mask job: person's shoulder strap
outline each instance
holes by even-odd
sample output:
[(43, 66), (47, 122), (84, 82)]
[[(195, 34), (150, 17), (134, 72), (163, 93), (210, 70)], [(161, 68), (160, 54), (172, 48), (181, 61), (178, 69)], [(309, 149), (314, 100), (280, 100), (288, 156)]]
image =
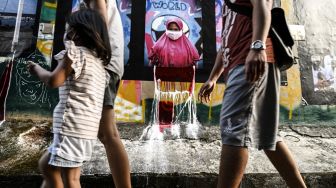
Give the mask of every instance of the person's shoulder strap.
[(238, 5), (234, 3), (233, 3), (229, 0), (225, 0), (225, 5), (226, 3), (227, 7), (233, 11), (246, 16), (251, 17), (252, 17), (252, 12), (253, 12), (252, 8), (251, 8), (247, 6)]

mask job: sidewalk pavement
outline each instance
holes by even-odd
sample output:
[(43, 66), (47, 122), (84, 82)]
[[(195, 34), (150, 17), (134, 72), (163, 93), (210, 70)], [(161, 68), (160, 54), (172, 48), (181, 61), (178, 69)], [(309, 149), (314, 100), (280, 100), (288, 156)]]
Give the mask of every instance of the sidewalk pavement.
[[(118, 126), (129, 157), (131, 167), (133, 187), (164, 188), (176, 187), (195, 188), (209, 188), (216, 187), (221, 147), (219, 126), (204, 126), (199, 139), (193, 140), (184, 138), (175, 140), (155, 141), (140, 141), (139, 139), (145, 126), (138, 124), (125, 123)], [(47, 146), (51, 136), (49, 132), (50, 123), (36, 122), (8, 122), (0, 129), (2, 133), (0, 137), (0, 187), (39, 187), (41, 180), (37, 167), (37, 160)], [(280, 129), (280, 134), (292, 152), (309, 188), (336, 188), (336, 126), (327, 126), (298, 125), (294, 126), (282, 125)], [(284, 182), (262, 151), (251, 149), (245, 175), (241, 187), (246, 188), (279, 188), (286, 187)], [(97, 141), (92, 159), (83, 166), (82, 187), (113, 187), (105, 152), (102, 144)]]

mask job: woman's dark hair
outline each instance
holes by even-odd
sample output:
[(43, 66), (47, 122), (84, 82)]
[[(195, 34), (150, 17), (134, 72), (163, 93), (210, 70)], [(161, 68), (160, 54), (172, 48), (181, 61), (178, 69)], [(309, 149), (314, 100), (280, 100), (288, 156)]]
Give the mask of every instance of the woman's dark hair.
[(108, 33), (107, 27), (105, 22), (102, 16), (96, 11), (88, 9), (82, 9), (73, 13), (68, 17), (67, 22), (69, 26), (70, 31), (67, 35), (66, 38), (70, 40), (74, 40), (75, 44), (78, 45), (84, 46), (96, 52), (97, 56), (103, 61), (104, 65), (109, 64), (111, 57), (111, 50)]

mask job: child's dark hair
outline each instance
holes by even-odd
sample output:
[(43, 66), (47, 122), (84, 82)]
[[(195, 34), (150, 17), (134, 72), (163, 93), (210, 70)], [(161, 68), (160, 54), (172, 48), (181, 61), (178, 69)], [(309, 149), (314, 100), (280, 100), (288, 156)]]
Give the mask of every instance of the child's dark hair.
[(70, 39), (74, 40), (75, 44), (78, 45), (84, 46), (96, 52), (97, 56), (103, 60), (104, 65), (109, 64), (111, 57), (111, 48), (110, 46), (108, 32), (106, 24), (102, 16), (96, 11), (88, 9), (82, 9), (73, 13), (68, 17), (67, 22), (71, 31), (67, 34), (66, 38), (70, 40)]

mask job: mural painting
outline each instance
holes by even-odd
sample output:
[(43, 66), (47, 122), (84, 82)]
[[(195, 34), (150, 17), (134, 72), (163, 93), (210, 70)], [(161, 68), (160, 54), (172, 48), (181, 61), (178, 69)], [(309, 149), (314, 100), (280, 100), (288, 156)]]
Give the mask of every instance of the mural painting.
[(222, 33), (223, 21), (222, 12), (222, 8), (224, 4), (224, 0), (216, 0), (215, 3), (215, 12), (216, 34), (216, 50), (218, 51), (220, 47), (222, 42), (221, 37)]
[(123, 28), (124, 34), (124, 63), (125, 65), (128, 63), (129, 57), (129, 51), (130, 53), (129, 47), (131, 31), (131, 14), (132, 4), (131, 0), (117, 0), (117, 4), (118, 8), (122, 21)]
[[(183, 31), (191, 42), (195, 45), (202, 60), (202, 47), (201, 26), (202, 12), (201, 6), (199, 1), (191, 0), (147, 0), (146, 5), (145, 33), (145, 49), (144, 64), (148, 67), (148, 53), (154, 44), (162, 35), (165, 32), (166, 26), (165, 24), (167, 20), (171, 18), (176, 17), (180, 18), (183, 22)], [(203, 68), (203, 61), (201, 60), (196, 64), (196, 68)]]
[[(19, 0), (0, 0), (0, 57), (7, 57), (11, 51), (11, 47), (14, 35), (15, 26), (16, 22), (18, 8), (19, 4)], [(34, 32), (36, 12), (37, 0), (26, 0), (24, 3), (23, 8), (20, 26), (20, 32), (19, 34), (20, 38), (20, 42), (16, 48), (16, 55), (20, 54), (28, 50), (30, 50), (33, 44), (36, 39), (32, 38)]]
[[(21, 25), (19, 54), (17, 56), (11, 67), (8, 63), (10, 52), (10, 46), (5, 46), (11, 43), (15, 22), (16, 12), (15, 5), (10, 4), (19, 0), (12, 1), (0, 0), (0, 37), (1, 43), (0, 56), (1, 93), (0, 97), (1, 101), (0, 116), (4, 116), (4, 112), (14, 117), (25, 116), (34, 113), (41, 117), (51, 117), (53, 107), (57, 102), (57, 90), (50, 90), (35, 78), (30, 76), (25, 70), (25, 64), (26, 60), (32, 60), (47, 68), (51, 68), (51, 63), (57, 2), (56, 0), (41, 0), (40, 18), (39, 22), (35, 20), (36, 14), (37, 0), (25, 1), (31, 4), (25, 5), (23, 20)], [(314, 2), (294, 2), (282, 0), (280, 5), (285, 8), (290, 23), (299, 23), (305, 27), (306, 36), (304, 40), (296, 40), (298, 52), (298, 63), (288, 70), (282, 73), (282, 80), (280, 105), (282, 123), (300, 123), (304, 122), (326, 124), (336, 121), (336, 109), (335, 105), (336, 85), (335, 79), (336, 71), (335, 45), (336, 37), (335, 33), (336, 29), (332, 26), (336, 23), (331, 23), (326, 31), (320, 30), (318, 20), (311, 18), (306, 19), (301, 9), (308, 11)], [(146, 0), (145, 24), (144, 61), (139, 63), (148, 64), (147, 52), (164, 31), (165, 20), (169, 17), (178, 16), (183, 20), (186, 27), (185, 31), (190, 39), (196, 46), (200, 54), (204, 53), (202, 47), (206, 41), (202, 41), (202, 9), (199, 0)], [(153, 81), (133, 80), (122, 80), (116, 100), (115, 112), (119, 122), (133, 122), (146, 123), (149, 119), (154, 91), (154, 85)], [(197, 118), (203, 125), (218, 125), (220, 109), (225, 86), (224, 84), (218, 83), (214, 91), (210, 103), (204, 104), (197, 103)], [(129, 61), (132, 22), (136, 21), (132, 16), (132, 4), (130, 0), (117, 0), (118, 7), (124, 27), (125, 51), (125, 67)], [(215, 44), (217, 51), (221, 45), (222, 13), (223, 0), (216, 0), (214, 8), (215, 17), (216, 39)], [(79, 8), (79, 0), (72, 1), (73, 12)], [(197, 95), (202, 83), (196, 83), (195, 94)], [(321, 40), (316, 40), (314, 33), (320, 33)], [(199, 70), (204, 66), (202, 59), (198, 64)], [(37, 23), (36, 35), (32, 34)], [(334, 19), (325, 13), (329, 21)], [(336, 2), (329, 5), (336, 7)]]
[(41, 16), (39, 24), (38, 35), (37, 45), (36, 46), (38, 51), (44, 56), (46, 64), (50, 67), (51, 67), (52, 48), (53, 46), (54, 33), (56, 14), (57, 4), (57, 0), (44, 0), (42, 4), (41, 13), (40, 17)]
[[(5, 108), (7, 115), (18, 118), (34, 114), (36, 117), (45, 116), (49, 117), (51, 115), (53, 107), (56, 103), (58, 99), (57, 94), (57, 90), (53, 90), (47, 89), (45, 85), (36, 78), (28, 73), (26, 69), (26, 62), (29, 60), (33, 61), (45, 68), (50, 68), (51, 64), (51, 55), (53, 43), (53, 39), (54, 27), (56, 15), (57, 1), (53, 0), (46, 0), (38, 1), (41, 5), (40, 10), (37, 10), (38, 0), (30, 0), (24, 1), (23, 10), (23, 24), (21, 23), (19, 38), (19, 44), (13, 60), (13, 69), (11, 72), (11, 79), (7, 89), (8, 93), (7, 100), (5, 104)], [(3, 3), (1, 5), (5, 4), (2, 15), (15, 17), (14, 21), (16, 18), (19, 0), (16, 0)], [(3, 48), (1, 55), (6, 61), (1, 61), (0, 68), (1, 71), (6, 70), (6, 62), (8, 63), (8, 54), (10, 54), (10, 49), (6, 48)], [(5, 26), (8, 33), (13, 32), (15, 27), (15, 22), (14, 24)], [(8, 34), (8, 42), (1, 44), (11, 44), (12, 36)], [(36, 15), (36, 12), (41, 12), (40, 16)], [(3, 99), (5, 99), (2, 94), (1, 101), (3, 104)], [(2, 41), (7, 37), (0, 37)], [(24, 21), (29, 20), (29, 24)], [(40, 18), (40, 20), (36, 20), (36, 18)]]
[[(12, 84), (14, 71), (16, 63), (14, 61), (14, 57), (24, 56), (26, 52), (31, 50), (33, 45), (33, 40), (31, 36), (33, 36), (33, 29), (35, 25), (35, 17), (37, 2), (37, 0), (32, 0), (28, 1), (24, 4), (20, 4), (20, 0), (1, 0), (0, 3), (0, 70), (1, 75), (0, 80), (1, 85), (0, 92), (0, 125), (6, 119), (7, 103), (9, 102), (8, 98), (8, 94)], [(18, 9), (19, 6), (21, 6), (23, 11), (18, 13), (21, 15), (21, 21), (20, 26), (18, 25), (16, 30), (16, 24)], [(20, 43), (14, 45), (14, 34), (21, 36), (20, 39)]]

